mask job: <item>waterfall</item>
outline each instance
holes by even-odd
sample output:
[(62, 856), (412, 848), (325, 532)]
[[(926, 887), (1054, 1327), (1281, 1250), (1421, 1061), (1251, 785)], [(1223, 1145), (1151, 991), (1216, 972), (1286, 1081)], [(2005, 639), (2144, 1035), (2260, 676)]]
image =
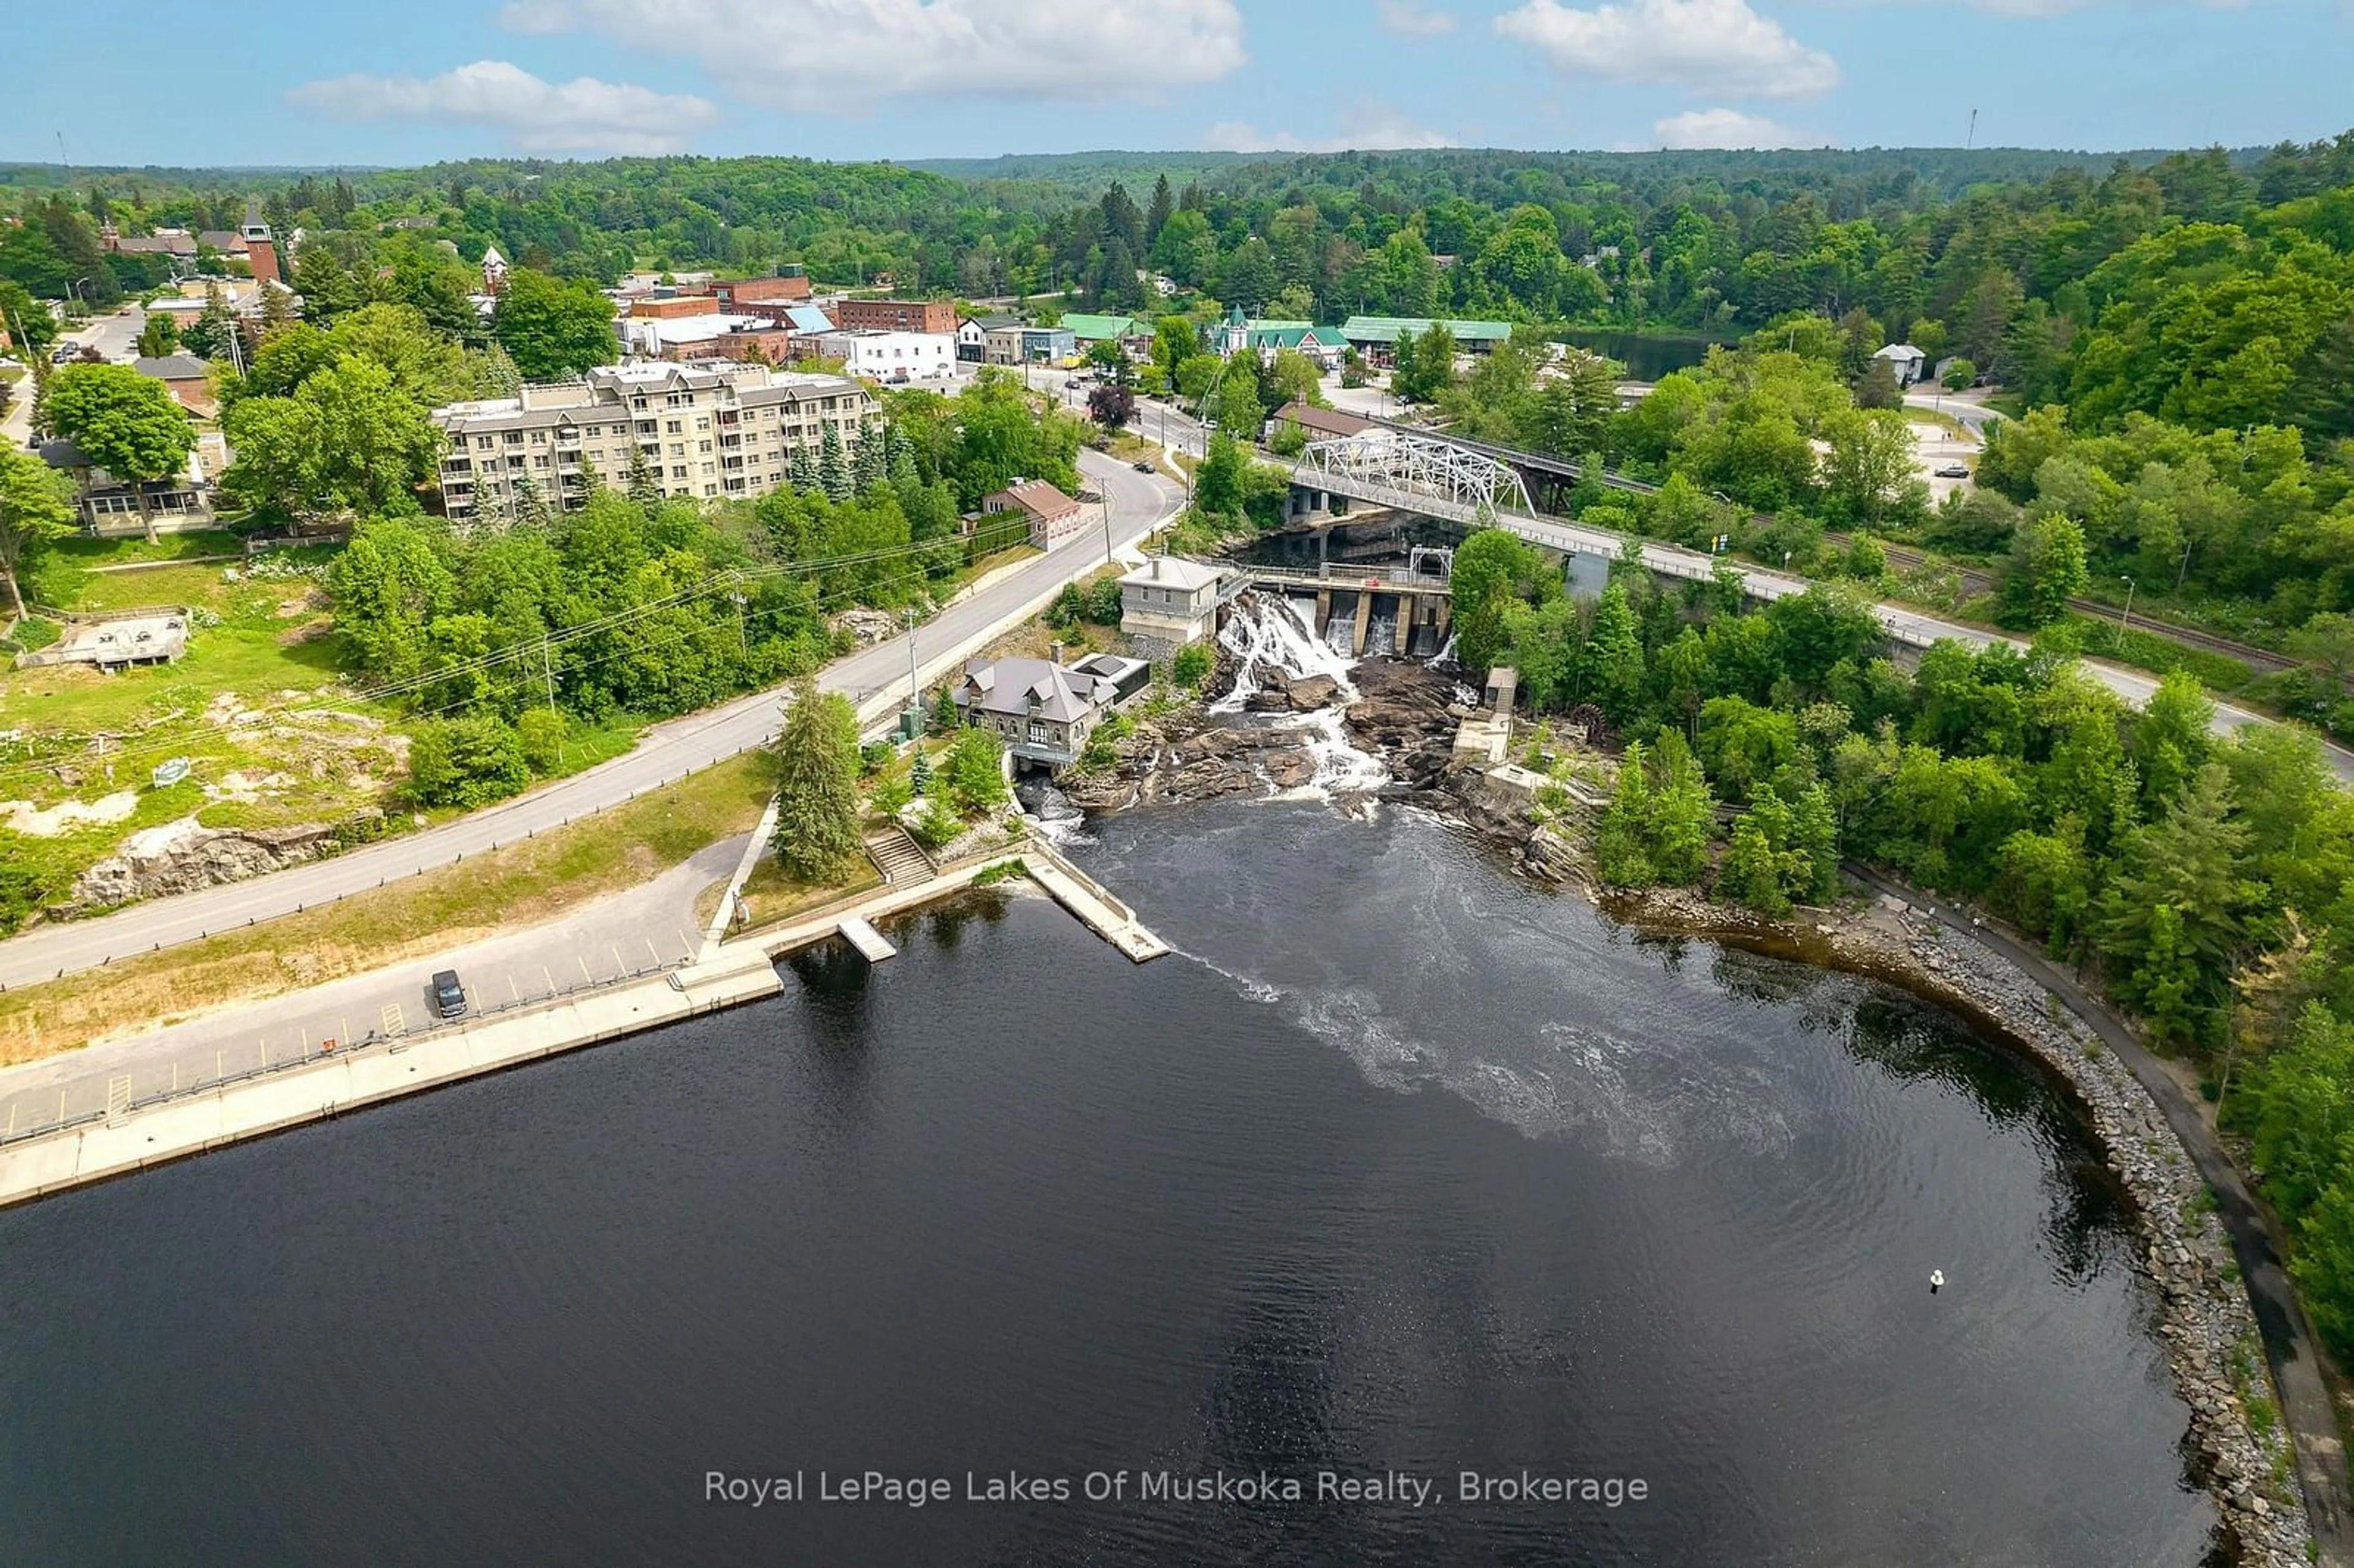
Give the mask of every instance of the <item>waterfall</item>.
[(1455, 634), (1451, 630), (1442, 645), (1429, 662), (1432, 665), (1452, 665), (1455, 662), (1455, 652), (1457, 642)]
[[(1316, 773), (1310, 784), (1278, 794), (1278, 799), (1329, 799), (1335, 795), (1363, 795), (1381, 789), (1391, 777), (1383, 760), (1352, 745), (1345, 731), (1344, 709), (1359, 694), (1348, 673), (1355, 662), (1346, 653), (1347, 632), (1339, 650), (1313, 637), (1300, 604), (1253, 590), (1238, 597), (1218, 641), (1241, 662), (1234, 690), (1211, 706), (1214, 713), (1237, 715), (1260, 686), (1260, 671), (1273, 668), (1291, 676), (1329, 675), (1338, 683), (1340, 706), (1264, 721), (1274, 727), (1299, 730), (1301, 742), (1316, 759)], [(1343, 620), (1336, 609), (1333, 622), (1353, 631), (1353, 620)]]
[(1250, 589), (1237, 599), (1218, 641), (1241, 662), (1233, 690), (1211, 705), (1212, 713), (1237, 713), (1260, 686), (1258, 673), (1265, 668), (1278, 669), (1292, 676), (1327, 674), (1340, 683), (1344, 698), (1353, 699), (1356, 691), (1347, 676), (1353, 661), (1316, 641), (1299, 612), (1298, 602)]
[(1394, 608), (1386, 613), (1379, 609), (1377, 600), (1369, 617), (1365, 650), (1368, 655), (1393, 655), (1399, 652), (1396, 637), (1398, 612)]

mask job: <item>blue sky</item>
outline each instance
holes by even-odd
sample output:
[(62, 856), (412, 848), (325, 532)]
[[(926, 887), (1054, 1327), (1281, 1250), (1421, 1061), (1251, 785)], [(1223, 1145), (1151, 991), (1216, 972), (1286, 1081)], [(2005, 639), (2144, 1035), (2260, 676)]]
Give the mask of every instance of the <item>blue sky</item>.
[(428, 0), (305, 6), (280, 26), (147, 0), (32, 5), (7, 28), (11, 53), (28, 65), (0, 95), (0, 159), (56, 159), (59, 131), (77, 164), (405, 164), (463, 155), (673, 152), (909, 158), (1101, 149), (1385, 147), (1454, 144), (1540, 149), (1674, 146), (1959, 144), (1976, 107), (1978, 143), (2105, 149), (2317, 139), (2354, 124), (2343, 71), (2354, 56), (2354, 0)]

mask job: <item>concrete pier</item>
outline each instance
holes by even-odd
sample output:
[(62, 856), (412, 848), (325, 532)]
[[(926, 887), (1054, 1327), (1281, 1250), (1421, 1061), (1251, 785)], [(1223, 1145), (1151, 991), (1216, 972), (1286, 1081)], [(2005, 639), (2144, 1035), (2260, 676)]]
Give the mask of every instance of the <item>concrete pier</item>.
[(9, 1206), (423, 1091), (782, 992), (775, 958), (841, 935), (874, 963), (896, 952), (872, 922), (963, 891), (984, 874), (1018, 861), (1035, 885), (1132, 961), (1146, 962), (1170, 951), (1128, 907), (1034, 833), (1026, 842), (944, 868), (928, 881), (885, 887), (716, 947), (695, 962), (520, 1011), (495, 1013), (337, 1052), (323, 1051), (296, 1065), (159, 1103), (122, 1107), (109, 1116), (0, 1147), (0, 1207)]
[(836, 929), (870, 964), (877, 964), (896, 956), (896, 950), (866, 918), (853, 916), (841, 920)]

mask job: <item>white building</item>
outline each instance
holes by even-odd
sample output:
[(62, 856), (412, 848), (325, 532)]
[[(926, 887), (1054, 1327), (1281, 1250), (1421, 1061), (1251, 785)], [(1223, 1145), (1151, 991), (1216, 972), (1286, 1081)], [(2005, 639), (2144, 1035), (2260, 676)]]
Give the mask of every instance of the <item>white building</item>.
[(1874, 357), (1888, 361), (1899, 387), (1914, 386), (1923, 376), (1926, 357), (1923, 350), (1908, 344), (1891, 344), (1876, 351)]
[(1120, 577), (1122, 598), (1121, 630), (1132, 637), (1150, 638), (1176, 648), (1215, 637), (1219, 599), (1227, 575), (1220, 568), (1182, 557), (1157, 555), (1149, 557), (1146, 566)]
[(761, 495), (786, 482), (795, 450), (806, 450), (814, 462), (831, 425), (846, 454), (879, 410), (864, 386), (841, 376), (776, 372), (762, 364), (720, 361), (632, 363), (592, 370), (580, 381), (525, 387), (519, 397), (462, 402), (434, 410), (432, 420), (450, 439), (439, 469), (445, 508), (452, 518), (511, 516), (523, 477), (549, 510), (584, 505), (590, 466), (609, 484), (622, 485), (641, 461), (664, 495), (698, 501)]
[(842, 359), (848, 373), (893, 383), (949, 376), (956, 369), (958, 339), (955, 334), (934, 334), (879, 329), (857, 329), (831, 332), (810, 341), (824, 357)]

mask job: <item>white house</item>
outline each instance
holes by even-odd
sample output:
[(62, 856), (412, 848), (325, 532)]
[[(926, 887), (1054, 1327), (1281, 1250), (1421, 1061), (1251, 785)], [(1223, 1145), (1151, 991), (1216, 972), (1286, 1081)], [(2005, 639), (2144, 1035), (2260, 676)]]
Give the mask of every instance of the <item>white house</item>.
[(1874, 357), (1888, 361), (1899, 387), (1912, 387), (1922, 378), (1926, 357), (1923, 350), (1908, 344), (1891, 344), (1876, 351)]

